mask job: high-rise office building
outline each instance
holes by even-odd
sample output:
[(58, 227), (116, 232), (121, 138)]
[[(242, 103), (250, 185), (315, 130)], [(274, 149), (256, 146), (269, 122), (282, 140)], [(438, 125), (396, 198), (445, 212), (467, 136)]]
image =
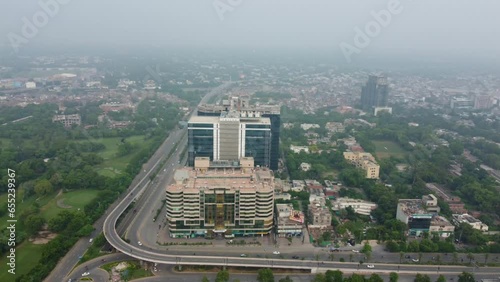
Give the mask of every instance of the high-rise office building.
[(387, 78), (383, 76), (375, 75), (370, 75), (368, 80), (366, 84), (362, 87), (361, 98), (361, 107), (366, 110), (370, 110), (377, 107), (387, 107), (388, 99), (388, 91), (389, 93)]
[(269, 118), (261, 117), (241, 117), (241, 113), (234, 111), (224, 112), (218, 117), (210, 116), (194, 116), (188, 122), (188, 165), (193, 166), (196, 157), (207, 157), (213, 161), (225, 160), (228, 161), (236, 161), (243, 157), (252, 157), (257, 165), (263, 167), (270, 167), (272, 142), (271, 137), (271, 123)]
[(212, 161), (205, 157), (196, 158), (194, 168), (185, 168), (177, 170), (174, 175), (175, 183), (166, 188), (166, 201), (167, 219), (170, 236), (175, 238), (184, 237), (222, 237), (264, 235), (269, 234), (273, 226), (274, 184), (274, 178), (272, 172), (266, 168), (254, 168), (253, 158), (243, 158), (238, 161)]
[[(198, 116), (202, 116), (221, 117), (221, 114), (225, 112), (235, 112), (239, 114), (240, 118), (244, 119), (251, 118), (268, 118), (270, 122), (270, 158), (268, 167), (273, 170), (278, 170), (279, 149), (280, 127), (281, 123), (280, 116), (280, 107), (273, 105), (258, 105), (260, 106), (250, 105), (250, 96), (243, 95), (239, 97), (231, 97), (228, 99), (223, 101), (221, 105), (215, 105), (207, 104), (201, 105), (198, 109)], [(256, 165), (262, 165), (261, 158), (252, 155), (255, 159)], [(249, 148), (247, 153), (258, 154), (255, 149)], [(249, 138), (249, 141), (258, 141), (258, 138)], [(250, 132), (250, 135), (259, 133), (255, 129), (254, 132)], [(194, 159), (190, 159), (190, 164), (191, 166)]]

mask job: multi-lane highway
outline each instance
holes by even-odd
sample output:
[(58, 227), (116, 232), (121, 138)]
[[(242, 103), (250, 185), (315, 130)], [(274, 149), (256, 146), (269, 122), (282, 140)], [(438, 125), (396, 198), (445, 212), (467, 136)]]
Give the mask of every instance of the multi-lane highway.
[[(135, 177), (124, 195), (129, 195), (133, 191), (141, 190), (148, 181), (151, 174), (154, 173), (173, 147), (173, 143), (177, 140), (182, 137), (183, 130), (177, 130), (172, 132), (143, 167), (139, 174)], [(71, 272), (73, 268), (78, 262), (80, 256), (84, 254), (91, 244), (87, 238), (81, 238), (73, 247), (60, 261), (56, 267), (44, 281), (50, 282), (55, 281), (65, 281), (65, 277)], [(118, 204), (122, 203), (121, 199), (110, 206), (105, 214), (93, 224), (95, 230), (91, 236), (93, 237), (99, 234), (103, 231), (104, 221), (108, 217), (109, 211), (113, 210)], [(204, 97), (200, 103), (205, 103), (215, 96), (222, 94), (223, 92), (232, 83), (225, 83), (220, 86), (213, 89)], [(182, 146), (178, 151), (182, 150)]]
[[(129, 192), (127, 196), (111, 211), (104, 223), (104, 233), (109, 243), (115, 248), (121, 252), (139, 260), (163, 264), (184, 265), (208, 265), (260, 267), (308, 269), (315, 271), (329, 269), (340, 269), (346, 272), (357, 272), (366, 273), (379, 272), (422, 273), (433, 274), (440, 273), (457, 275), (463, 271), (469, 271), (485, 275), (500, 273), (500, 268), (475, 268), (460, 266), (414, 265), (382, 264), (378, 262), (372, 270), (356, 263), (345, 263), (325, 261), (282, 259), (278, 257), (272, 258), (261, 258), (215, 255), (186, 255), (178, 254), (165, 250), (159, 250), (154, 247), (159, 226), (152, 221), (157, 209), (161, 208), (159, 200), (164, 198), (164, 186), (172, 179), (173, 171), (179, 163), (179, 155), (183, 147), (179, 147), (166, 162), (157, 178), (159, 180), (147, 184), (149, 174), (155, 171), (160, 161), (156, 162), (153, 167), (146, 168), (145, 174)], [(133, 207), (137, 210), (137, 215), (130, 225), (127, 233), (130, 243), (125, 242), (118, 234), (115, 227), (119, 217), (142, 191), (144, 191), (143, 197), (145, 205)], [(180, 142), (185, 145), (185, 133), (178, 129), (167, 138), (167, 145), (163, 153), (167, 154)]]

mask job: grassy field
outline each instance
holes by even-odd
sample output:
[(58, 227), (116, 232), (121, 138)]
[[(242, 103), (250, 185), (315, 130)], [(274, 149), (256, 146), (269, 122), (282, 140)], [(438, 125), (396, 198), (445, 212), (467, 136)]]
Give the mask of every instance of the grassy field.
[(36, 245), (29, 242), (25, 242), (16, 248), (16, 275), (13, 275), (7, 272), (7, 268), (6, 264), (8, 261), (6, 257), (6, 254), (0, 258), (0, 265), (2, 265), (2, 271), (0, 271), (0, 281), (14, 281), (16, 277), (17, 277), (30, 271), (33, 266), (37, 264), (41, 256), (41, 250), (44, 245)]
[[(63, 193), (47, 202), (47, 204), (41, 207), (41, 213), (44, 218), (48, 220), (56, 216), (60, 211), (65, 210), (74, 210), (83, 209), (84, 206), (92, 201), (97, 195), (99, 191), (97, 190), (77, 190)], [(59, 207), (57, 204), (58, 200), (63, 206), (66, 206), (66, 208)]]
[(137, 149), (133, 152), (125, 156), (117, 157), (118, 147), (121, 143), (122, 137), (110, 138), (103, 138), (92, 140), (95, 142), (104, 144), (106, 148), (98, 153), (105, 161), (95, 168), (98, 169), (98, 173), (105, 176), (113, 177), (122, 173), (126, 168), (128, 164), (132, 158), (135, 152), (139, 151), (141, 147), (147, 146), (151, 141), (147, 140), (144, 140), (144, 136), (140, 135), (138, 136), (130, 136), (124, 140), (132, 144), (137, 145)]
[(379, 140), (375, 140), (371, 142), (373, 142), (376, 148), (376, 154), (377, 158), (383, 159), (384, 158), (388, 158), (392, 156), (399, 158), (405, 157), (407, 153), (403, 148), (396, 143), (391, 141)]
[(0, 138), (0, 145), (1, 147), (6, 149), (11, 147), (12, 145), (11, 139), (4, 138)]
[[(61, 194), (57, 196), (57, 192), (45, 196), (41, 198), (36, 199), (32, 197), (23, 201), (22, 202), (19, 198), (16, 204), (16, 215), (19, 216), (22, 212), (36, 201), (40, 206), (40, 214), (47, 220), (49, 220), (57, 215), (61, 210), (70, 210), (83, 209), (83, 207), (97, 196), (98, 190), (77, 190)], [(29, 272), (30, 269), (37, 264), (41, 256), (41, 248), (44, 246), (40, 244), (36, 245), (26, 241), (16, 248), (16, 275), (14, 277), (5, 270), (0, 272), (0, 281), (14, 281), (16, 276)], [(8, 200), (6, 194), (0, 195), (0, 207)], [(63, 204), (72, 207), (65, 209), (58, 207), (57, 201), (61, 199)], [(1, 228), (5, 228), (7, 216), (0, 217)], [(6, 256), (1, 256), (0, 261), (1, 265), (5, 266), (7, 262)]]
[(329, 170), (329, 171), (322, 174), (321, 176), (324, 178), (330, 177), (330, 176), (334, 178), (335, 180), (338, 177), (339, 173), (338, 171), (334, 170)]
[[(20, 214), (35, 202), (39, 204), (40, 208), (40, 212), (43, 217), (48, 220), (54, 217), (62, 210), (72, 210), (83, 209), (83, 207), (96, 197), (99, 191), (97, 190), (76, 190), (74, 191), (67, 192), (57, 196), (57, 192), (56, 192), (37, 199), (35, 197), (31, 197), (22, 201), (21, 199), (17, 199), (16, 206), (16, 214), (18, 218)], [(0, 217), (0, 228), (5, 228), (6, 226), (7, 215)], [(7, 201), (7, 195), (3, 193), (0, 197), (0, 206), (3, 206)], [(58, 207), (57, 202), (59, 199), (65, 205), (69, 208), (64, 208)]]

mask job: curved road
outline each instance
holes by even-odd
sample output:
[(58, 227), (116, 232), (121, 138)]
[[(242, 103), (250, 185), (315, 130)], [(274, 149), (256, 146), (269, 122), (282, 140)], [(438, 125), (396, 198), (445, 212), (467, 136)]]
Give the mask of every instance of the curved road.
[[(105, 237), (113, 247), (123, 253), (140, 260), (161, 264), (182, 265), (206, 265), (204, 264), (227, 266), (247, 266), (260, 267), (310, 269), (314, 272), (323, 269), (340, 269), (346, 272), (370, 273), (375, 272), (384, 273), (394, 271), (402, 273), (451, 274), (460, 274), (463, 270), (485, 275), (500, 273), (500, 268), (482, 268), (476, 269), (464, 266), (410, 265), (386, 264), (377, 263), (374, 269), (369, 269), (357, 263), (345, 263), (325, 261), (280, 259), (281, 258), (260, 258), (238, 257), (179, 255), (170, 253), (166, 251), (155, 250), (151, 248), (134, 241), (129, 244), (120, 237), (115, 227), (119, 217), (141, 192), (145, 192), (143, 196), (152, 199), (157, 199), (158, 195), (163, 198), (164, 188), (159, 183), (148, 185), (149, 175), (156, 170), (161, 159), (147, 170), (143, 178), (134, 186), (124, 198), (110, 213), (104, 223), (103, 229)], [(173, 169), (177, 163), (178, 157), (181, 150), (177, 150), (167, 161), (165, 170), (160, 172), (160, 178), (171, 178)], [(183, 131), (177, 129), (166, 140), (167, 145), (164, 152), (168, 153), (185, 137)], [(138, 208), (140, 214), (154, 213), (158, 207), (145, 205)], [(129, 232), (136, 232), (131, 237), (135, 239), (138, 235), (137, 231), (142, 226), (141, 222), (134, 222)], [(206, 100), (218, 90), (215, 90), (205, 96), (202, 102)], [(147, 216), (142, 220), (150, 220)]]

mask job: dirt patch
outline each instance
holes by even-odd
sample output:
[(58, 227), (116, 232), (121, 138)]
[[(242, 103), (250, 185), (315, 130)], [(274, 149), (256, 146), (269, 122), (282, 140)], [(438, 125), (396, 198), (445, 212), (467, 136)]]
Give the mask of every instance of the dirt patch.
[(34, 244), (46, 244), (57, 236), (57, 234), (49, 231), (39, 231), (37, 236), (31, 238), (28, 240)]
[(63, 197), (62, 199), (58, 199), (57, 202), (56, 201), (58, 207), (60, 208), (67, 209), (71, 209), (72, 207), (72, 206), (65, 204), (64, 201), (65, 200)]

